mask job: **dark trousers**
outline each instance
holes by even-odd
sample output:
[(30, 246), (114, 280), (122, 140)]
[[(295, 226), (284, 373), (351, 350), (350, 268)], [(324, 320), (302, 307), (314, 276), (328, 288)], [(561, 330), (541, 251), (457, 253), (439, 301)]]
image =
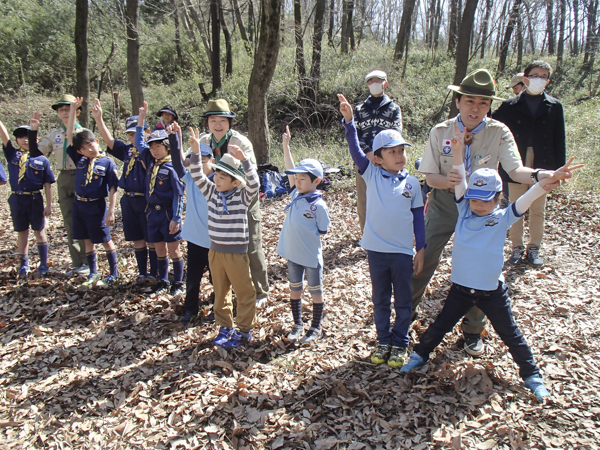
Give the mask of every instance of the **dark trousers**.
[(499, 282), (498, 288), (493, 291), (485, 291), (468, 288), (457, 284), (453, 284), (441, 312), (421, 337), (420, 342), (414, 347), (414, 351), (427, 360), (429, 355), (442, 341), (446, 333), (450, 332), (465, 313), (475, 306), (481, 309), (491, 323), (496, 332), (507, 346), (514, 360), (519, 367), (519, 373), (523, 380), (533, 375), (539, 375), (539, 369), (535, 363), (532, 353), (514, 319), (511, 308), (508, 293), (508, 289), (505, 284)]
[(199, 294), (202, 277), (206, 269), (209, 269), (209, 279), (210, 277), (210, 271), (208, 261), (208, 257), (209, 249), (199, 246), (188, 241), (187, 275), (186, 282), (186, 296), (184, 304), (185, 311), (188, 311), (194, 314), (197, 314), (199, 310)]
[[(378, 342), (385, 345), (390, 344), (400, 347), (408, 347), (408, 332), (412, 312), (411, 277), (413, 272), (412, 255), (397, 253), (386, 253), (371, 251), (367, 251), (369, 268), (372, 284), (372, 298), (374, 310), (374, 320), (376, 328)], [(392, 288), (394, 296), (394, 307), (396, 314), (396, 319), (392, 330), (390, 330), (391, 302)]]

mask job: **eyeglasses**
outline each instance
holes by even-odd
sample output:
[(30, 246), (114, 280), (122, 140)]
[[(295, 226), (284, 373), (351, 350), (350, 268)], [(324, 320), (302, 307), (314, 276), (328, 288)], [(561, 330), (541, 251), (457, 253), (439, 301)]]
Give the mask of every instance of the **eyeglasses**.
[(541, 79), (546, 81), (550, 78), (546, 75), (528, 75), (527, 78), (530, 79)]

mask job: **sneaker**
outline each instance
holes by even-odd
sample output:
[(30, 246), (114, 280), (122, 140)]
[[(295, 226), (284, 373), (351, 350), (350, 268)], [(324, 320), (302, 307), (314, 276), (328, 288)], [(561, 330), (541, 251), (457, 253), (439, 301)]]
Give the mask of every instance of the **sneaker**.
[(143, 283), (149, 278), (151, 278), (146, 275), (141, 274), (137, 276), (135, 282), (136, 284)]
[(194, 322), (198, 315), (197, 313), (194, 313), (190, 311), (186, 311), (184, 315), (179, 321), (182, 325), (188, 325), (193, 322)]
[(108, 276), (101, 280), (97, 280), (96, 286), (103, 287), (105, 287), (113, 284), (117, 282), (117, 277), (113, 275), (108, 275)]
[(46, 265), (40, 265), (37, 270), (37, 271), (42, 277), (46, 275), (49, 271), (49, 267)]
[(213, 323), (215, 322), (215, 318), (214, 311), (211, 310), (209, 314), (204, 318), (204, 322), (207, 323)]
[(524, 247), (520, 246), (518, 246), (513, 248), (511, 255), (507, 261), (508, 265), (514, 266), (523, 262), (523, 256), (525, 252)]
[(550, 396), (549, 392), (544, 386), (542, 378), (538, 375), (533, 375), (524, 380), (525, 386), (533, 392), (536, 397), (540, 402), (544, 402), (546, 398)]
[(321, 334), (322, 331), (320, 327), (318, 328), (310, 327), (306, 334), (301, 338), (299, 343), (302, 345), (308, 344), (312, 344), (320, 338)]
[(67, 277), (82, 276), (86, 276), (90, 275), (90, 269), (88, 265), (84, 264), (81, 266), (73, 268), (66, 272)]
[(240, 347), (244, 343), (249, 343), (253, 340), (252, 336), (251, 331), (245, 332), (235, 330), (231, 330), (233, 331), (230, 338), (225, 342), (222, 345), (223, 348), (235, 349)]
[(479, 356), (484, 353), (484, 345), (481, 339), (480, 334), (475, 334), (463, 333), (465, 343), (464, 344), (464, 348), (467, 353), (473, 356)]
[(82, 284), (82, 286), (94, 286), (100, 279), (100, 275), (97, 273), (90, 273), (87, 277), (86, 282), (85, 280)]
[(417, 353), (413, 351), (410, 355), (407, 362), (399, 369), (403, 373), (408, 373), (421, 367), (425, 365), (427, 360)]
[(390, 367), (396, 368), (400, 367), (404, 364), (406, 357), (407, 352), (407, 348), (403, 347), (392, 346), (390, 350), (390, 354), (388, 358), (387, 363)]
[(183, 295), (185, 291), (184, 292), (183, 286), (183, 282), (172, 282), (169, 294), (174, 297), (176, 296)]
[(544, 265), (543, 261), (540, 257), (539, 252), (539, 248), (537, 247), (529, 247), (527, 251), (527, 258), (529, 262), (532, 266), (539, 267)]
[(304, 325), (294, 324), (290, 332), (287, 336), (287, 339), (293, 342), (295, 342), (301, 339), (301, 338), (304, 333)]
[(159, 280), (155, 286), (152, 293), (156, 294), (157, 295), (163, 295), (168, 293), (170, 288), (170, 285), (168, 281), (164, 280)]
[(267, 297), (265, 297), (258, 299), (257, 297), (256, 301), (256, 309), (263, 309), (267, 304)]
[(229, 340), (235, 330), (225, 327), (220, 327), (218, 335), (216, 337), (213, 341), (213, 345), (219, 346), (223, 346), (224, 343)]
[(19, 267), (18, 274), (19, 277), (26, 277), (28, 274), (30, 270), (30, 267), (26, 265), (23, 265)]
[(371, 362), (374, 364), (381, 364), (385, 363), (389, 356), (391, 349), (391, 344), (382, 344), (378, 343), (377, 346), (371, 355)]

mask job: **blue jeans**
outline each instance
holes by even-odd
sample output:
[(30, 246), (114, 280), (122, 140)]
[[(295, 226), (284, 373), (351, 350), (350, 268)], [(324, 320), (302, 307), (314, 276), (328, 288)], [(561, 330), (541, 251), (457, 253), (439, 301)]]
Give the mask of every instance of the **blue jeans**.
[(323, 269), (320, 263), (316, 268), (303, 266), (288, 260), (288, 271), (290, 290), (296, 292), (303, 290), (303, 284), (304, 274), (306, 274), (308, 285), (308, 290), (310, 294), (321, 294), (322, 292)]
[[(408, 333), (412, 311), (411, 279), (413, 271), (413, 259), (411, 255), (396, 253), (385, 253), (367, 250), (369, 267), (372, 284), (372, 298), (374, 310), (374, 318), (377, 334), (377, 339), (380, 344), (386, 345), (390, 344), (400, 347), (408, 347), (409, 340)], [(390, 329), (392, 287), (394, 295), (394, 307), (396, 314), (396, 321), (391, 331)]]
[(414, 347), (414, 351), (427, 360), (429, 355), (442, 341), (446, 333), (450, 332), (465, 313), (475, 306), (481, 309), (491, 323), (496, 332), (507, 346), (514, 360), (518, 364), (520, 377), (525, 379), (533, 375), (540, 375), (539, 369), (535, 363), (532, 353), (523, 335), (515, 322), (510, 305), (510, 299), (508, 295), (508, 288), (501, 281), (495, 291), (483, 291), (469, 288), (453, 283), (442, 310), (433, 323), (421, 337), (420, 342)]

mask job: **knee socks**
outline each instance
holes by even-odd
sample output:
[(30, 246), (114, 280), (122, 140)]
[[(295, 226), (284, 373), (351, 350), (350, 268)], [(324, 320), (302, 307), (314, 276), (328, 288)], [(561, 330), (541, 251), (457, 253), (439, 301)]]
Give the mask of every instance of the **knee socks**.
[(86, 252), (86, 257), (87, 261), (90, 271), (91, 274), (96, 274), (98, 270), (97, 261), (97, 257), (96, 252), (97, 251), (93, 250), (91, 252), (87, 253)]
[(110, 273), (114, 278), (118, 277), (117, 260), (117, 255), (116, 250), (106, 251), (106, 256), (109, 266)]
[(174, 282), (181, 282), (183, 278), (184, 262), (183, 257), (179, 257), (172, 260), (173, 267), (174, 273)]
[(290, 303), (292, 311), (293, 318), (296, 325), (303, 325), (302, 319), (301, 316), (301, 299), (290, 299)]
[(149, 276), (156, 277), (158, 277), (158, 271), (159, 273), (157, 255), (155, 249), (153, 248), (149, 248), (148, 251), (150, 266), (150, 271)]
[(47, 242), (41, 242), (37, 244), (37, 245), (40, 261), (40, 266), (47, 266), (48, 252), (48, 246)]
[(324, 303), (313, 303), (313, 315), (311, 327), (314, 328), (320, 328), (321, 321), (323, 316)]
[(159, 281), (160, 280), (168, 281), (168, 276), (169, 264), (168, 257), (164, 256), (166, 257), (157, 257), (158, 277)]
[(20, 258), (20, 267), (29, 267), (29, 259), (27, 255), (21, 255)]
[(135, 249), (135, 256), (137, 263), (139, 274), (140, 275), (148, 276), (147, 275), (148, 252), (148, 249), (145, 247)]

